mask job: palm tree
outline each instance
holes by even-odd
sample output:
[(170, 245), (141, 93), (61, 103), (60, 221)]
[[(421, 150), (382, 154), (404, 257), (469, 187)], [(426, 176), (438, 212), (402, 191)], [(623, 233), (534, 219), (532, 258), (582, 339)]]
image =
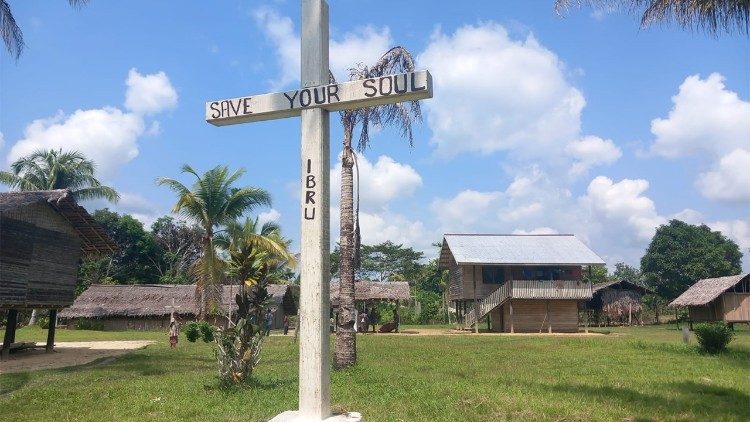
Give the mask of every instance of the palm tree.
[[(7, 0), (0, 0), (0, 31), (7, 50), (17, 61), (26, 45), (23, 39), (23, 34), (20, 28), (14, 18)], [(88, 2), (88, 0), (68, 0), (69, 4), (74, 8), (78, 8)]]
[(192, 174), (196, 179), (191, 188), (174, 179), (163, 177), (157, 179), (158, 185), (165, 185), (178, 194), (178, 200), (172, 211), (180, 214), (202, 226), (205, 232), (202, 241), (202, 253), (193, 270), (197, 285), (196, 292), (200, 303), (199, 318), (205, 319), (210, 306), (216, 306), (220, 303), (219, 288), (224, 266), (217, 254), (214, 240), (216, 229), (230, 224), (246, 212), (252, 210), (258, 206), (271, 204), (270, 194), (263, 189), (252, 187), (237, 188), (232, 185), (245, 173), (245, 169), (239, 169), (230, 174), (227, 166), (218, 166), (200, 175), (190, 166), (186, 164), (181, 167), (182, 173)]
[[(102, 198), (114, 202), (119, 201), (119, 194), (112, 188), (101, 184), (94, 176), (96, 167), (94, 162), (77, 151), (65, 152), (50, 149), (37, 151), (28, 156), (23, 157), (11, 164), (11, 171), (0, 171), (0, 182), (20, 191), (52, 190), (57, 189), (70, 189), (75, 200), (96, 199)], [(35, 325), (38, 313), (37, 309), (33, 309), (29, 324)], [(0, 7), (7, 6), (0, 3)]]
[[(216, 246), (227, 253), (227, 274), (239, 281), (244, 285), (255, 284), (258, 278), (252, 276), (257, 269), (258, 258), (262, 254), (263, 261), (273, 268), (288, 266), (294, 267), (296, 263), (295, 257), (288, 251), (291, 241), (284, 238), (281, 234), (281, 227), (276, 222), (267, 222), (260, 226), (258, 219), (246, 218), (244, 222), (234, 221), (228, 224), (224, 232), (216, 235)], [(274, 284), (278, 281), (275, 276), (277, 273), (271, 271), (269, 283)]]
[(720, 32), (732, 33), (736, 31), (748, 34), (750, 22), (750, 0), (744, 0), (555, 0), (555, 8), (558, 13), (567, 8), (573, 3), (579, 6), (586, 4), (592, 7), (603, 9), (627, 9), (631, 14), (641, 15), (641, 28), (647, 28), (652, 24), (676, 21), (678, 25), (685, 29), (698, 29), (715, 36)]
[(76, 200), (105, 199), (111, 202), (116, 202), (120, 199), (118, 193), (112, 188), (101, 184), (94, 176), (96, 168), (95, 163), (85, 157), (82, 153), (75, 151), (63, 152), (59, 150), (38, 150), (28, 156), (19, 159), (11, 164), (11, 171), (0, 171), (0, 182), (20, 191), (49, 190), (58, 189), (70, 189)]
[[(344, 131), (341, 178), (340, 232), (340, 311), (338, 316), (335, 347), (335, 367), (341, 368), (353, 365), (356, 361), (356, 337), (354, 329), (355, 308), (354, 287), (354, 274), (358, 259), (359, 241), (360, 240), (358, 218), (355, 220), (353, 189), (353, 168), (356, 163), (356, 156), (352, 146), (353, 135), (356, 127), (360, 127), (357, 150), (361, 152), (367, 148), (370, 142), (370, 127), (394, 126), (400, 130), (402, 137), (408, 140), (410, 147), (413, 146), (412, 121), (421, 121), (421, 113), (418, 101), (392, 104), (342, 111), (340, 115)], [(415, 71), (414, 61), (410, 52), (402, 47), (398, 46), (388, 50), (373, 66), (368, 67), (361, 64), (350, 70), (350, 80), (359, 80), (379, 77), (390, 74)]]

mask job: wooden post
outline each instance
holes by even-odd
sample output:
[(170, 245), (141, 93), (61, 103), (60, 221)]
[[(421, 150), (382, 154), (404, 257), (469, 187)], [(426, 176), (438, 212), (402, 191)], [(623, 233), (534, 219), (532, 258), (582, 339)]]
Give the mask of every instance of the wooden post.
[(509, 304), (510, 324), (510, 333), (514, 333), (514, 316), (512, 300), (509, 300)]
[(587, 308), (585, 311), (585, 333), (589, 334), (589, 311)]
[(629, 308), (628, 313), (628, 325), (631, 326), (632, 326), (632, 305), (630, 302), (628, 308)]
[(17, 322), (17, 318), (18, 310), (12, 309), (8, 310), (6, 328), (1, 355), (3, 359), (7, 358), (9, 355), (11, 343), (15, 342), (15, 338)]
[[(330, 367), (329, 338), (330, 226), (330, 126), (329, 111), (319, 108), (302, 110), (301, 115), (301, 174), (303, 186), (301, 193), (301, 251), (300, 332), (299, 417), (308, 420), (321, 420), (330, 416), (330, 386), (329, 375)], [(301, 83), (303, 88), (327, 84), (329, 80), (329, 21), (328, 4), (323, 0), (302, 0), (301, 31)]]
[(552, 332), (552, 323), (550, 311), (550, 305), (549, 307), (550, 302), (548, 299), (546, 302), (547, 308), (548, 328), (548, 334), (551, 334)]
[(57, 320), (57, 310), (52, 308), (49, 312), (48, 328), (48, 332), (46, 348), (46, 353), (50, 353), (53, 352), (54, 346), (55, 333)]
[(473, 279), (473, 288), (474, 310), (475, 323), (474, 326), (474, 332), (477, 333), (479, 332), (479, 314), (478, 301), (476, 289), (477, 288), (476, 271), (476, 266), (474, 266), (472, 271)]

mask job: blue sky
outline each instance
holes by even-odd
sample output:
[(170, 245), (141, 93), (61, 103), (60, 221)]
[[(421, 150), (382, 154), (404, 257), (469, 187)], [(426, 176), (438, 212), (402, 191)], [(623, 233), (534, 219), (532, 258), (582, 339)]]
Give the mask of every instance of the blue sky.
[[(711, 226), (738, 242), (746, 255), (744, 267), (749, 270), (750, 226), (750, 44), (747, 36), (709, 36), (668, 26), (640, 30), (636, 18), (615, 11), (571, 10), (563, 19), (554, 13), (552, 1), (479, 2), (383, 1), (369, 3), (331, 0), (331, 68), (342, 80), (352, 64), (373, 62), (392, 45), (402, 44), (416, 56), (419, 67), (432, 71), (435, 97), (423, 103), (424, 122), (417, 127), (413, 150), (390, 129), (379, 130), (361, 160), (363, 241), (370, 244), (390, 239), (435, 254), (430, 245), (447, 232), (530, 233), (575, 233), (610, 264), (620, 261), (637, 264), (656, 227), (674, 217)], [(298, 240), (299, 120), (289, 119), (217, 128), (204, 122), (204, 101), (294, 88), (299, 85), (298, 1), (225, 1), (207, 6), (189, 2), (93, 2), (76, 11), (64, 1), (12, 1), (11, 7), (29, 45), (17, 63), (4, 51), (0, 57), (0, 167), (37, 148), (76, 148), (99, 162), (99, 177), (122, 192), (123, 200), (111, 208), (133, 214), (147, 223), (169, 211), (176, 197), (153, 182), (157, 176), (180, 177), (179, 166), (185, 162), (202, 171), (219, 164), (248, 169), (241, 183), (266, 188), (273, 195), (273, 208), (257, 210), (265, 218), (277, 218), (288, 236)], [(338, 120), (332, 116), (332, 238), (338, 237), (337, 161), (342, 133)]]

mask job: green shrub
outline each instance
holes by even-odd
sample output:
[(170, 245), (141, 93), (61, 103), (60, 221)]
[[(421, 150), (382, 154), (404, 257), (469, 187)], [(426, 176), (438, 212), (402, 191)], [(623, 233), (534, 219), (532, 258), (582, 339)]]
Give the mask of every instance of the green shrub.
[(75, 324), (75, 329), (82, 330), (95, 330), (100, 331), (104, 330), (104, 326), (103, 322), (95, 320), (87, 319), (78, 319)]
[(696, 324), (694, 327), (694, 331), (700, 346), (706, 352), (714, 354), (723, 351), (734, 337), (734, 333), (726, 323), (718, 323)]
[(42, 317), (38, 317), (36, 323), (40, 328), (44, 329), (48, 329), (49, 325), (49, 321), (48, 317), (40, 316)]
[(209, 324), (209, 323), (205, 321), (198, 322), (198, 327), (202, 337), (203, 341), (207, 343), (214, 341), (214, 327)]
[(201, 332), (198, 323), (194, 321), (190, 321), (185, 325), (184, 332), (187, 340), (194, 343), (201, 336)]

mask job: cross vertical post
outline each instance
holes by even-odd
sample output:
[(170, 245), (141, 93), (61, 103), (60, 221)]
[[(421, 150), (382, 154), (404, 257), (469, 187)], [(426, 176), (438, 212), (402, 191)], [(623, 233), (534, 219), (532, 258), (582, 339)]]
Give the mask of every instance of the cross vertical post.
[[(330, 416), (329, 343), (330, 223), (330, 174), (330, 112), (322, 108), (301, 110), (301, 176), (302, 180), (301, 201), (300, 337), (299, 414), (303, 419), (322, 420)], [(326, 0), (302, 0), (301, 15), (301, 84), (303, 88), (324, 85), (329, 83), (329, 33), (328, 6)]]

